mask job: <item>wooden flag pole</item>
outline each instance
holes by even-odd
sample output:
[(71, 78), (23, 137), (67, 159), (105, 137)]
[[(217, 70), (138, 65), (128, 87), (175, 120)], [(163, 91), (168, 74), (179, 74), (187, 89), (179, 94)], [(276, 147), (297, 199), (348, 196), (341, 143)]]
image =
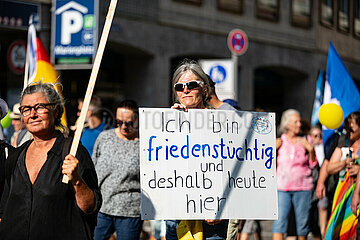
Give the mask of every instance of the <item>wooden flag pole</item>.
[[(27, 87), (28, 83), (29, 61), (29, 45), (30, 45), (29, 43), (30, 39), (29, 34), (28, 32), (27, 44), (26, 53), (26, 57), (24, 73), (24, 84), (23, 89), (25, 89)], [(29, 33), (29, 29), (28, 27), (28, 31)]]
[[(103, 30), (100, 40), (97, 52), (95, 58), (91, 74), (83, 104), (79, 118), (77, 127), (75, 132), (73, 141), (70, 150), (70, 155), (76, 156), (76, 154), (80, 139), (83, 129), (86, 116), (92, 95), (100, 65), (105, 47), (108, 37), (117, 4), (117, 0), (111, 0)], [(68, 183), (69, 178), (65, 175), (63, 175), (62, 183)]]

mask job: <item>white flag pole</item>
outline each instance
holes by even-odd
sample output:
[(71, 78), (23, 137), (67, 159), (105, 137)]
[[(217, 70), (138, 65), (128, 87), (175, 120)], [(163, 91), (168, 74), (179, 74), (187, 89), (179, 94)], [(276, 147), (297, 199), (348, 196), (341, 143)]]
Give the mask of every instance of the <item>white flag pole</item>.
[(28, 32), (27, 44), (26, 51), (26, 57), (24, 73), (24, 84), (23, 89), (25, 89), (27, 87), (28, 83), (29, 65), (29, 49), (30, 43), (29, 45), (30, 41), (29, 30), (30, 26), (29, 25)]
[[(103, 30), (95, 58), (91, 74), (83, 104), (79, 118), (77, 127), (75, 132), (73, 141), (70, 150), (70, 154), (74, 156), (76, 155), (77, 150), (82, 132), (86, 116), (92, 95), (100, 65), (105, 47), (108, 37), (117, 4), (117, 0), (111, 0)], [(68, 183), (68, 177), (65, 175), (63, 175), (62, 183)]]

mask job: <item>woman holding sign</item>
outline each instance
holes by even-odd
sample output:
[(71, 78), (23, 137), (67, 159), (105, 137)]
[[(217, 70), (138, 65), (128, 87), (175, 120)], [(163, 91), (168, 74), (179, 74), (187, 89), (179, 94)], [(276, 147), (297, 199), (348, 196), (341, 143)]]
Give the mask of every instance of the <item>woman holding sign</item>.
[[(211, 108), (207, 101), (210, 90), (210, 84), (207, 75), (196, 61), (185, 59), (178, 67), (175, 71), (172, 79), (174, 96), (177, 102), (171, 107), (173, 108), (187, 111), (187, 109), (200, 109)], [(226, 239), (228, 220), (204, 220), (202, 225), (203, 231), (203, 239)], [(173, 240), (183, 237), (176, 233), (176, 229), (180, 221), (172, 220), (167, 220), (166, 237), (167, 240)]]
[[(20, 100), (20, 113), (28, 131), (33, 135), (33, 139), (28, 141), (18, 148), (9, 157), (5, 167), (5, 187), (0, 206), (0, 239), (83, 239), (91, 240), (96, 222), (96, 214), (101, 205), (101, 195), (97, 185), (97, 178), (93, 163), (86, 149), (80, 144), (76, 156), (68, 155), (72, 139), (67, 137), (67, 128), (61, 124), (61, 117), (64, 110), (62, 98), (55, 89), (55, 85), (48, 83), (36, 83), (29, 86), (23, 90)], [(61, 180), (64, 173), (69, 177), (69, 184), (64, 184)], [(57, 129), (63, 129), (62, 133)]]
[(284, 239), (284, 234), (286, 233), (291, 206), (294, 207), (296, 223), (296, 229), (299, 240), (306, 239), (310, 229), (308, 222), (313, 186), (313, 182), (311, 169), (317, 165), (314, 148), (304, 137), (300, 137), (301, 123), (300, 113), (293, 109), (287, 109), (282, 115), (280, 125), (281, 138), (276, 140), (277, 155), (277, 174), (278, 196), (279, 217), (273, 224), (273, 239), (276, 240)]

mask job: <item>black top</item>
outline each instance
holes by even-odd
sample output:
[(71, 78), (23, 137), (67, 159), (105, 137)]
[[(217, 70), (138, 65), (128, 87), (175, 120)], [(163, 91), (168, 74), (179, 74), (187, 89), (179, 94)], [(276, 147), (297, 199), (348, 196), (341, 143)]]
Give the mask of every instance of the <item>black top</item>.
[(5, 182), (5, 163), (6, 159), (5, 148), (7, 148), (8, 154), (9, 154), (13, 153), (14, 149), (11, 145), (7, 144), (5, 141), (1, 140), (0, 141), (0, 200), (2, 195)]
[(65, 143), (65, 139), (62, 134), (59, 134), (53, 146), (48, 153), (48, 157), (41, 169), (33, 185), (31, 182), (25, 164), (25, 159), (26, 153), (31, 141), (29, 141), (23, 145), (10, 182), (10, 192), (8, 182), (5, 182), (5, 187), (0, 206), (0, 215), (2, 219), (0, 223), (0, 239), (26, 239), (30, 240), (49, 239), (92, 239), (93, 229), (96, 224), (96, 215), (101, 205), (101, 194), (98, 187), (97, 178), (93, 163), (86, 149), (80, 143), (76, 156), (79, 161), (79, 165), (78, 169), (79, 173), (89, 188), (93, 190), (95, 194), (95, 211), (91, 214), (85, 214), (77, 207), (74, 190), (71, 184), (66, 184), (62, 183), (62, 149)]

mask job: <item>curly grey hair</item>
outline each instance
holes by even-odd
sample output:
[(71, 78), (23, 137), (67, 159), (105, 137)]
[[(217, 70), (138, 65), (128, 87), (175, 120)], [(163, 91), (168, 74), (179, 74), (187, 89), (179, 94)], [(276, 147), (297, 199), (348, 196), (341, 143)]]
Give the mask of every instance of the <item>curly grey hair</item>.
[[(30, 94), (39, 93), (43, 93), (48, 102), (54, 104), (54, 106), (50, 106), (54, 109), (58, 108), (59, 112), (54, 121), (55, 127), (59, 128), (66, 137), (68, 136), (69, 132), (68, 128), (64, 125), (62, 124), (61, 119), (62, 116), (64, 112), (64, 101), (62, 96), (57, 92), (56, 88), (57, 86), (51, 83), (44, 83), (41, 82), (37, 83), (29, 84), (22, 92), (20, 97), (20, 101), (21, 105), (25, 96)], [(62, 87), (61, 83), (57, 83), (58, 86)]]

